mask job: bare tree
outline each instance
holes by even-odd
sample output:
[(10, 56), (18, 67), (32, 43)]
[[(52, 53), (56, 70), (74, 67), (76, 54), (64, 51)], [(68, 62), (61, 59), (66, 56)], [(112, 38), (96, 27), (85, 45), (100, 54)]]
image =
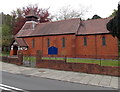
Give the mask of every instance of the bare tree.
[(64, 20), (72, 18), (82, 18), (87, 11), (87, 8), (83, 7), (84, 6), (79, 6), (79, 8), (77, 9), (75, 9), (69, 5), (67, 6), (62, 7), (57, 11), (59, 12), (55, 12), (57, 13), (53, 15), (53, 17), (54, 15), (53, 20)]

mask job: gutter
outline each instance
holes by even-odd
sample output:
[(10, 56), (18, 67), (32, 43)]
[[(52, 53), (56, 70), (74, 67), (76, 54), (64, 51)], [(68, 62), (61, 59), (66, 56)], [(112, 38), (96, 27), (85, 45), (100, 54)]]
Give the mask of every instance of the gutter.
[(51, 36), (64, 35), (70, 35), (70, 34), (74, 35), (76, 33), (67, 33), (63, 34), (51, 34), (43, 35), (39, 35), (27, 36), (20, 36), (16, 38), (25, 38), (34, 37), (38, 37), (47, 36)]
[(96, 34), (92, 33), (94, 34), (78, 34), (75, 36), (83, 36), (94, 35), (101, 35), (110, 34), (112, 33), (94, 33)]

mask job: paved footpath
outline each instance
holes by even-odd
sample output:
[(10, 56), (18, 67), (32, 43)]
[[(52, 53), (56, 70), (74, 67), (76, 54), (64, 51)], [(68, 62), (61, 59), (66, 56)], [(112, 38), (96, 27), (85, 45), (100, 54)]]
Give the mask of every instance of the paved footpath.
[(119, 77), (111, 76), (104, 75), (92, 74), (82, 73), (78, 72), (64, 71), (50, 69), (40, 68), (34, 68), (19, 66), (12, 64), (0, 62), (0, 66), (2, 67), (0, 70), (3, 71), (4, 71), (16, 74), (21, 74), (30, 76), (34, 76), (53, 79), (64, 81), (79, 83), (83, 84), (94, 85), (98, 86), (107, 87), (118, 89), (120, 88), (120, 86), (117, 84), (120, 84), (120, 81), (118, 81)]

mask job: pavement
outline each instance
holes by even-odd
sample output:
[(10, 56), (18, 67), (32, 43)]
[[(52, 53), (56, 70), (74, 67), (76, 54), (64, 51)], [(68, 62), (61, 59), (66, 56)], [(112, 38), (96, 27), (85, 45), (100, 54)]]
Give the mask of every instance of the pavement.
[(34, 68), (28, 67), (18, 66), (13, 64), (2, 62), (0, 62), (0, 66), (3, 68), (0, 68), (1, 71), (3, 71), (16, 74), (22, 74), (28, 76), (34, 76), (44, 78), (54, 79), (57, 80), (70, 82), (79, 83), (89, 85), (93, 85), (97, 86), (106, 87), (114, 88), (118, 90), (120, 87), (119, 85), (120, 83), (119, 79), (120, 77), (110, 76), (105, 75), (91, 74), (77, 72), (67, 71), (56, 70), (43, 68)]

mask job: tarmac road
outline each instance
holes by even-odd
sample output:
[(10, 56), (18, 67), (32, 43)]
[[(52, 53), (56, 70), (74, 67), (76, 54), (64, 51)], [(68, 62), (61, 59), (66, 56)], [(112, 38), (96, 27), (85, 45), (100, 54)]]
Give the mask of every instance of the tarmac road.
[[(16, 92), (20, 91), (21, 92), (26, 90), (31, 92), (33, 90), (116, 90), (112, 88), (99, 87), (97, 86), (88, 85), (73, 83), (61, 81), (49, 79), (37, 77), (28, 75), (16, 74), (14, 74), (6, 72), (2, 72), (2, 84), (0, 84), (0, 89), (6, 90), (9, 89), (8, 91), (10, 92), (14, 92), (15, 91)], [(11, 90), (15, 90), (13, 91), (9, 91)]]

